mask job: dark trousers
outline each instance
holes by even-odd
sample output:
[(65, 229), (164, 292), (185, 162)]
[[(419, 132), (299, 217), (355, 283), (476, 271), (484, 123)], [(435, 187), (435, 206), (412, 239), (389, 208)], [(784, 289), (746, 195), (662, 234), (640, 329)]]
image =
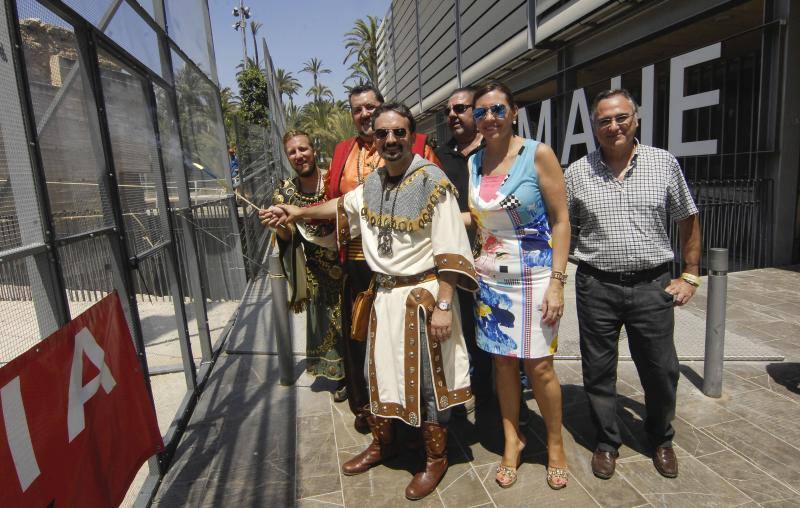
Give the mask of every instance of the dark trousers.
[(344, 357), (345, 379), (348, 396), (348, 402), (352, 412), (356, 415), (365, 411), (365, 407), (368, 407), (369, 401), (364, 370), (366, 351), (366, 342), (353, 341), (350, 337), (352, 309), (352, 304), (357, 295), (368, 288), (373, 274), (366, 261), (347, 260), (344, 267), (345, 276), (343, 288), (342, 309), (342, 334)]
[(458, 288), (457, 292), (459, 301), (460, 314), (463, 332), (471, 363), (471, 389), (477, 400), (490, 398), (492, 391), (492, 361), (490, 355), (477, 346), (476, 338), (475, 311), (475, 303), (474, 294)]
[(619, 333), (622, 325), (626, 327), (630, 350), (644, 390), (646, 411), (645, 429), (652, 446), (670, 446), (675, 432), (671, 424), (675, 415), (677, 383), (679, 376), (679, 367), (673, 338), (674, 313), (672, 296), (664, 291), (671, 279), (668, 272), (652, 280), (629, 285), (604, 281), (582, 272), (579, 266), (576, 278), (576, 303), (579, 325), (584, 387), (589, 400), (592, 419), (597, 429), (597, 448), (614, 452), (622, 443), (616, 411), (616, 389)]

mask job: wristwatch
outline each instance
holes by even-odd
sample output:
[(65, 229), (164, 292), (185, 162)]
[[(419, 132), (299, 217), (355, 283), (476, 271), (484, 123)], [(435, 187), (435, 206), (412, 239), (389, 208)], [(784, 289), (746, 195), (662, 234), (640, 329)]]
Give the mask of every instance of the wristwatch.
[(451, 302), (441, 300), (436, 303), (438, 309), (444, 311), (450, 311), (452, 307), (452, 306)]

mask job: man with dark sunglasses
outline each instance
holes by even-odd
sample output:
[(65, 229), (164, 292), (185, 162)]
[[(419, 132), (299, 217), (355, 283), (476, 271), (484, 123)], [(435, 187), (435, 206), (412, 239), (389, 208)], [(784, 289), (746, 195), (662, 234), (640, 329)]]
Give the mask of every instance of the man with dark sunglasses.
[[(600, 148), (572, 163), (565, 174), (570, 221), (580, 226), (575, 255), (579, 262), (575, 283), (584, 387), (588, 398), (591, 416), (597, 431), (597, 442), (591, 463), (594, 476), (604, 479), (612, 478), (622, 440), (618, 420), (616, 388), (619, 334), (622, 326), (626, 329), (629, 347), (643, 387), (646, 410), (644, 427), (653, 449), (652, 460), (657, 472), (671, 479), (678, 475), (678, 462), (672, 446), (679, 366), (674, 343), (674, 305), (683, 305), (691, 299), (698, 285), (701, 244), (698, 211), (677, 159), (669, 152), (639, 143), (635, 136), (638, 125), (637, 104), (626, 89), (601, 91), (592, 104), (593, 127)], [(668, 235), (669, 219), (678, 223), (684, 274), (672, 280), (670, 266), (675, 258)]]
[[(369, 83), (350, 88), (348, 100), (357, 135), (342, 141), (336, 145), (331, 165), (327, 174), (326, 193), (328, 200), (337, 198), (359, 186), (375, 168), (382, 166), (384, 162), (376, 148), (372, 119), (374, 111), (385, 102), (379, 90)], [(368, 432), (367, 417), (369, 413), (367, 391), (363, 371), (366, 350), (364, 343), (350, 340), (352, 304), (358, 294), (366, 290), (372, 277), (372, 273), (365, 260), (360, 239), (356, 239), (339, 252), (345, 275), (342, 302), (342, 328), (346, 390), (338, 391), (334, 398), (338, 402), (347, 399), (351, 410), (355, 416), (354, 427), (360, 432)], [(426, 145), (426, 135), (418, 134), (412, 148), (412, 152), (438, 164), (432, 148)]]
[[(474, 86), (455, 89), (448, 99), (445, 111), (452, 136), (448, 142), (438, 147), (435, 152), (441, 162), (441, 168), (458, 191), (458, 204), (461, 213), (469, 213), (468, 198), (469, 173), (467, 163), (469, 157), (484, 146), (483, 138), (477, 130), (473, 116), (473, 106)], [(490, 398), (492, 382), (490, 355), (477, 347), (475, 339), (474, 306), (474, 298), (471, 292), (459, 290), (458, 294), (463, 329), (471, 360), (471, 384), (475, 398), (474, 403), (466, 405), (466, 411), (469, 412)], [(475, 241), (475, 230), (471, 228), (467, 231), (471, 246)]]
[(366, 259), (375, 272), (375, 296), (369, 325), (367, 366), (371, 415), (368, 420), (373, 436), (371, 445), (341, 465), (344, 475), (359, 475), (396, 454), (398, 450), (391, 419), (399, 419), (412, 426), (422, 428), (426, 458), (424, 469), (415, 474), (405, 491), (407, 499), (420, 499), (434, 492), (448, 468), (447, 447), (447, 425), (452, 408), (465, 403), (472, 398), (468, 372), (469, 362), (454, 294), (456, 286), (473, 291), (478, 287), (470, 246), (456, 200), (454, 186), (438, 167), (411, 151), (415, 135), (415, 121), (408, 108), (400, 104), (386, 104), (375, 110), (374, 120), (376, 144), (385, 164), (367, 177), (363, 185), (339, 198), (314, 207), (276, 206), (259, 213), (265, 223), (274, 227), (282, 223), (315, 219), (336, 219), (338, 240), (345, 243), (361, 236)]

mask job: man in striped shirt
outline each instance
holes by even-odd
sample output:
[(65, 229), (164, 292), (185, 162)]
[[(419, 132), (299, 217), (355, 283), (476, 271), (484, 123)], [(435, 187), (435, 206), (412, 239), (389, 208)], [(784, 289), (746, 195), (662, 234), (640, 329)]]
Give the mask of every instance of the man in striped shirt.
[[(701, 247), (698, 211), (677, 160), (664, 150), (640, 144), (635, 138), (638, 122), (636, 103), (627, 91), (619, 89), (602, 92), (594, 100), (592, 110), (593, 126), (600, 148), (570, 165), (565, 174), (570, 220), (580, 228), (575, 254), (579, 261), (576, 279), (576, 301), (579, 323), (584, 386), (589, 400), (592, 419), (597, 428), (597, 443), (592, 462), (593, 473), (606, 480), (613, 475), (621, 439), (616, 412), (616, 376), (619, 334), (622, 326), (626, 327), (631, 353), (644, 388), (646, 410), (645, 429), (653, 449), (653, 462), (660, 475), (671, 478), (677, 477), (678, 467), (672, 445), (677, 383), (679, 377), (678, 362), (673, 339), (674, 305), (682, 305), (690, 300), (699, 284), (699, 267)], [(685, 272), (678, 279), (671, 279), (670, 264), (674, 259), (668, 236), (668, 220), (678, 221)]]

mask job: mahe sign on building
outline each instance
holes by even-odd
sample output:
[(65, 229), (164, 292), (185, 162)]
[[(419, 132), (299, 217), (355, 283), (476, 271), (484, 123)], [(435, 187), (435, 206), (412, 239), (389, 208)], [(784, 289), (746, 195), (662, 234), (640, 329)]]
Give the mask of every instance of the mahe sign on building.
[(118, 296), (113, 293), (28, 351), (0, 369), (0, 506), (116, 506), (121, 502), (136, 472), (147, 459), (163, 447), (152, 402), (147, 391)]

